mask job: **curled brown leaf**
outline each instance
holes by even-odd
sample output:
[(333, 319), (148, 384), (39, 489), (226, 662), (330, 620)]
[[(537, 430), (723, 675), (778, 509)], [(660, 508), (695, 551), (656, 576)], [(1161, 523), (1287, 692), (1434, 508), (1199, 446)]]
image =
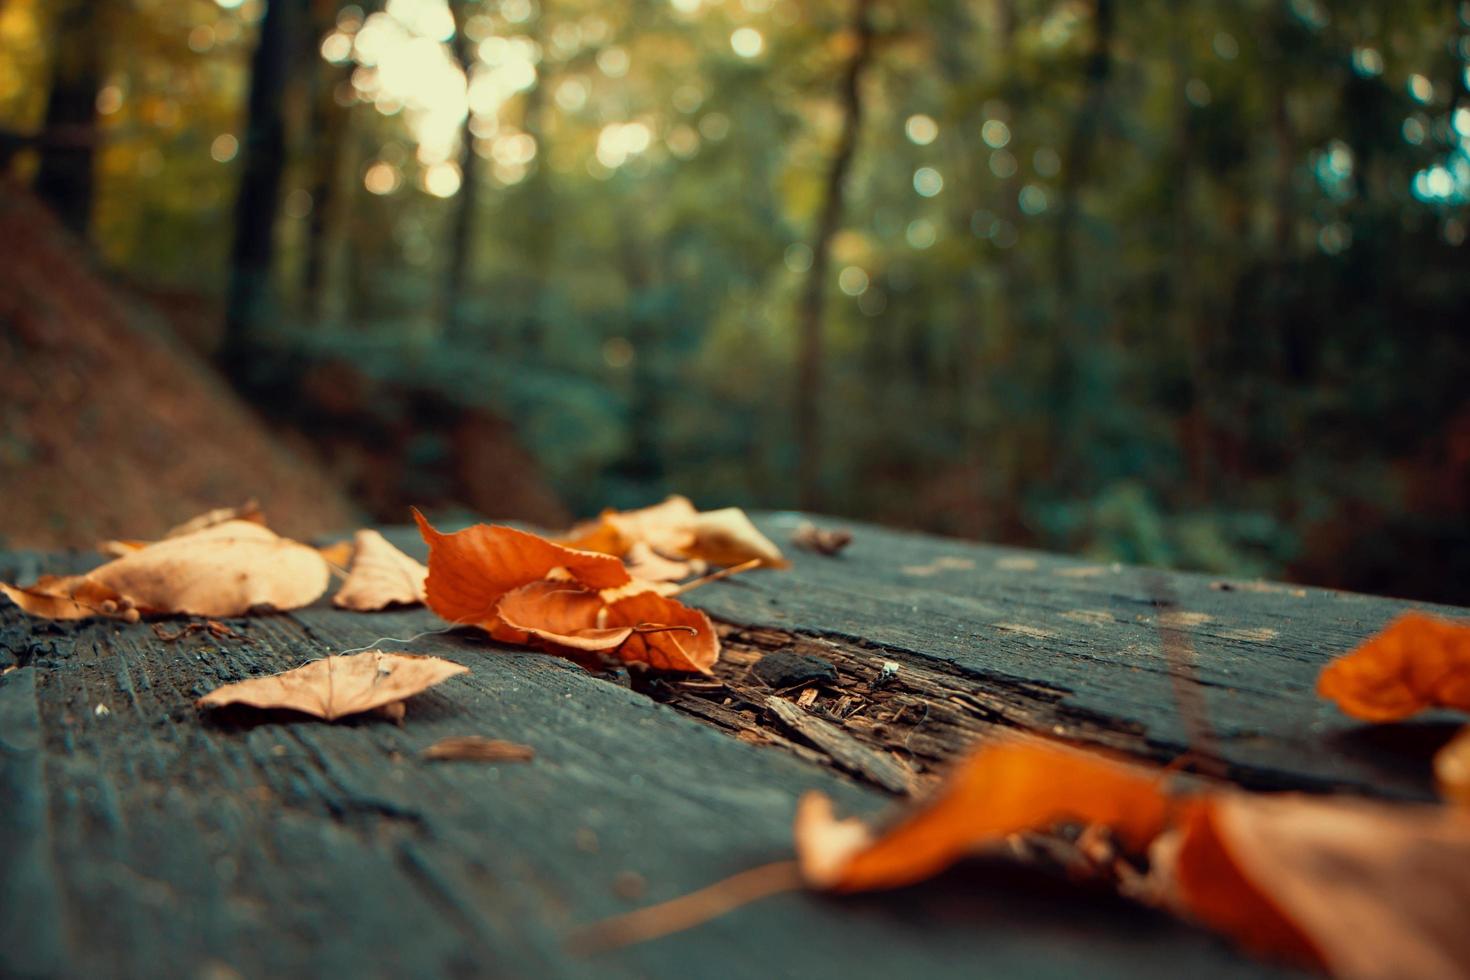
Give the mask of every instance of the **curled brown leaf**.
[(467, 667), (441, 658), (412, 654), (372, 651), (344, 656), (329, 656), (288, 671), (225, 685), (210, 692), (196, 703), (203, 709), (239, 704), (262, 709), (287, 709), (330, 721), (396, 704), (454, 676), (468, 671)]

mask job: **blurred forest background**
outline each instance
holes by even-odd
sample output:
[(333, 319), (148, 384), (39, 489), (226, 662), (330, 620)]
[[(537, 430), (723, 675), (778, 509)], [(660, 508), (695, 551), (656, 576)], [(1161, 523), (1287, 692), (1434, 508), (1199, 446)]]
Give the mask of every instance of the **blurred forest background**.
[[(110, 529), (84, 513), (185, 476), (201, 503), (225, 504), (283, 457), (245, 432), (259, 418), (307, 475), (278, 494), (277, 508), (402, 521), (409, 502), (550, 523), (679, 491), (707, 504), (794, 507), (1093, 556), (1470, 602), (1470, 4), (1436, 0), (477, 0), (0, 0), (0, 361), (0, 475), (13, 542), (64, 540)], [(231, 386), (249, 408), (200, 406)], [(101, 481), (84, 507), (76, 485)], [(250, 459), (237, 479), (223, 457)]]

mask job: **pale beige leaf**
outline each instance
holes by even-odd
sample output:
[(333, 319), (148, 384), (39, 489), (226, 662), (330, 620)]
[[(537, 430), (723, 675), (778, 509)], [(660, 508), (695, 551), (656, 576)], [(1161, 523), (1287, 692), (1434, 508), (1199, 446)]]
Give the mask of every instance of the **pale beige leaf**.
[(333, 606), (359, 611), (375, 611), (394, 605), (410, 605), (424, 602), (427, 568), (395, 547), (376, 530), (364, 529), (356, 533), (354, 541), (355, 547), (348, 578), (333, 598)]
[(117, 539), (100, 542), (97, 546), (97, 550), (103, 555), (115, 558), (140, 550), (153, 542), (136, 539)]
[(331, 656), (282, 673), (243, 681), (218, 688), (196, 702), (201, 708), (240, 704), (263, 709), (289, 709), (330, 721), (400, 702), (455, 675), (467, 672), (468, 667), (440, 658), (413, 654), (372, 651), (348, 656)]
[(304, 607), (325, 592), (329, 579), (329, 566), (315, 549), (280, 537), (259, 524), (243, 521), (228, 521), (185, 536), (169, 538), (99, 567), (85, 578), (125, 597), (142, 611), (218, 617), (239, 616), (259, 606), (283, 610)]
[(684, 553), (688, 557), (702, 559), (716, 565), (731, 566), (755, 559), (770, 567), (785, 567), (789, 565), (777, 546), (758, 530), (742, 509), (731, 507), (697, 514), (690, 526), (695, 541)]
[(704, 573), (707, 569), (707, 563), (698, 559), (684, 560), (670, 559), (660, 554), (645, 542), (635, 542), (628, 550), (624, 557), (624, 561), (630, 574), (636, 579), (646, 582), (675, 582)]
[(1454, 738), (1436, 753), (1433, 764), (1436, 781), (1442, 799), (1470, 811), (1470, 726), (1464, 726)]
[(237, 507), (217, 508), (196, 516), (168, 530), (164, 535), (165, 539), (189, 535), (227, 522), (242, 521), (264, 526), (266, 522), (264, 515), (257, 501), (252, 499)]

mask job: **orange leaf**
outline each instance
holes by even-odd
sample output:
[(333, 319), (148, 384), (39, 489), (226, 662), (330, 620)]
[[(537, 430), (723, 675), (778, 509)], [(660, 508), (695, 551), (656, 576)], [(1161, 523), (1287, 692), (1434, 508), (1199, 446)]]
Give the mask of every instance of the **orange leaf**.
[(1178, 892), (1181, 911), (1205, 925), (1235, 938), (1242, 946), (1257, 954), (1273, 955), (1302, 964), (1322, 967), (1320, 953), (1270, 896), (1243, 875), (1217, 827), (1218, 810), (1215, 801), (1205, 799), (1186, 809), (1177, 837), (1167, 844), (1179, 848), (1167, 863), (1160, 856), (1153, 874), (1170, 882)]
[[(498, 603), (497, 610), (503, 628), (558, 646), (593, 652), (612, 650), (624, 642), (633, 632), (633, 627), (599, 628), (599, 619), (605, 605), (598, 593), (588, 591), (573, 583), (547, 581), (543, 580), (526, 585), (505, 594)], [(527, 642), (502, 629), (495, 637), (507, 642)]]
[(1470, 711), (1470, 627), (1418, 613), (1406, 613), (1351, 652), (1330, 662), (1319, 676), (1317, 687), (1320, 696), (1333, 700), (1343, 712), (1358, 718), (1376, 722), (1400, 720), (1428, 707), (1447, 707)]
[(388, 606), (417, 604), (424, 601), (427, 568), (392, 545), (376, 530), (364, 529), (356, 532), (351, 566), (347, 580), (333, 597), (333, 606), (360, 611), (380, 610)]
[[(706, 614), (653, 591), (645, 591), (615, 599), (607, 605), (602, 622), (605, 627), (634, 627), (632, 633), (616, 652), (624, 662), (646, 664), (654, 669), (708, 673), (719, 658), (720, 644), (712, 623)], [(652, 626), (669, 628), (648, 632), (637, 631), (639, 626)]]
[(1095, 756), (1042, 743), (1007, 743), (985, 747), (960, 764), (929, 803), (886, 832), (876, 835), (854, 820), (834, 820), (829, 801), (819, 793), (809, 793), (799, 804), (795, 832), (797, 856), (807, 883), (823, 890), (852, 891), (898, 887), (929, 878), (964, 857), (1015, 832), (1044, 830), (1067, 820), (1110, 827), (1127, 847), (1140, 851), (1165, 828), (1171, 805), (1156, 776)]
[(354, 542), (344, 540), (325, 546), (319, 547), (317, 550), (328, 563), (339, 569), (345, 569), (351, 564), (355, 551)]
[(577, 549), (611, 555), (617, 557), (622, 556), (630, 544), (616, 527), (600, 518), (578, 524), (556, 539), (558, 543)]
[(1470, 931), (1465, 928), (1465, 909), (1470, 906), (1470, 822), (1460, 813), (1441, 807), (1398, 805), (1287, 794), (1253, 795), (1231, 793), (1214, 796), (1188, 811), (1174, 863), (1175, 903), (1182, 911), (1237, 940), (1248, 949), (1323, 967), (1334, 976), (1354, 978), (1463, 977), (1470, 960)]
[(545, 578), (556, 568), (564, 569), (575, 580), (590, 589), (617, 588), (632, 580), (619, 559), (610, 556), (571, 548), (508, 527), (479, 524), (452, 534), (439, 533), (415, 508), (414, 516), (430, 549), (426, 593), (428, 605), (440, 616), (455, 623), (474, 625), (493, 631), (499, 621), (495, 607), (506, 593)]
[(282, 673), (229, 684), (212, 691), (196, 703), (201, 707), (220, 707), (237, 703), (263, 709), (289, 709), (330, 721), (349, 715), (393, 705), (455, 675), (467, 672), (469, 668), (440, 658), (412, 654), (372, 651), (348, 656), (331, 656)]

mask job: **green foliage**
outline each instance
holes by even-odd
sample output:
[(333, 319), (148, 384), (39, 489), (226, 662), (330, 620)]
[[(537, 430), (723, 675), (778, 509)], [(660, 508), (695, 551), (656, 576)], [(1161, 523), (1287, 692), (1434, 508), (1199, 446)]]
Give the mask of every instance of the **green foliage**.
[[(880, 38), (827, 289), (823, 483), (829, 510), (948, 531), (1081, 550), (1097, 557), (1268, 575), (1302, 562), (1352, 578), (1351, 560), (1308, 548), (1316, 530), (1349, 520), (1462, 528), (1466, 502), (1425, 487), (1470, 485), (1464, 451), (1470, 279), (1463, 274), (1470, 175), (1470, 11), (1442, 4), (1254, 0), (1233, 4), (1113, 1), (1113, 31), (1099, 33), (1096, 0), (934, 0), (875, 5)], [(851, 50), (846, 2), (519, 0), (464, 4), (483, 76), (534, 49), (534, 77), (478, 107), (474, 129), (479, 189), (462, 336), (446, 334), (438, 305), (456, 197), (426, 193), (455, 166), (408, 93), (389, 91), (387, 67), (361, 47), (363, 10), (345, 7), (335, 28), (305, 45), (350, 124), (338, 145), (313, 144), (301, 121), (282, 219), (277, 344), (349, 355), (377, 375), (403, 374), (507, 414), (574, 509), (639, 502), (673, 488), (709, 501), (784, 507), (794, 500), (795, 442), (790, 428), (796, 306), (841, 116), (834, 85)], [(137, 3), (120, 19), (110, 79), (124, 99), (108, 117), (97, 236), (110, 260), (137, 277), (222, 289), (233, 172), (216, 139), (239, 131), (244, 67), (257, 0), (229, 9), (195, 3)], [(301, 293), (313, 161), (331, 151), (340, 177), (326, 231), (330, 272), (323, 324)], [(424, 51), (423, 78), (451, 53), (433, 20), (394, 28)], [(41, 63), (19, 55), (0, 57), (0, 113), (31, 120), (4, 81)], [(4, 25), (38, 9), (12, 0)]]

